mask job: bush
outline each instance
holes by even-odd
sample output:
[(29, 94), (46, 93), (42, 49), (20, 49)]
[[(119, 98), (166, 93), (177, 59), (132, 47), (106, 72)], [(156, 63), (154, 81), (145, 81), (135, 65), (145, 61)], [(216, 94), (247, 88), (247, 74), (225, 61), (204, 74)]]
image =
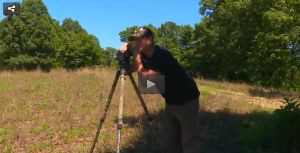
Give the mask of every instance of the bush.
[(277, 150), (281, 153), (299, 153), (300, 151), (300, 105), (299, 101), (294, 98), (291, 99), (285, 98), (285, 106), (282, 107), (274, 112), (274, 116), (273, 127), (272, 133), (274, 134), (274, 139), (273, 139), (276, 150)]
[(269, 117), (258, 121), (255, 125), (250, 127), (243, 131), (240, 137), (241, 142), (245, 145), (245, 149), (249, 152), (258, 152), (291, 153), (299, 153), (300, 151), (300, 105), (299, 101), (295, 98), (284, 98), (284, 105), (279, 109), (275, 110), (273, 114)]

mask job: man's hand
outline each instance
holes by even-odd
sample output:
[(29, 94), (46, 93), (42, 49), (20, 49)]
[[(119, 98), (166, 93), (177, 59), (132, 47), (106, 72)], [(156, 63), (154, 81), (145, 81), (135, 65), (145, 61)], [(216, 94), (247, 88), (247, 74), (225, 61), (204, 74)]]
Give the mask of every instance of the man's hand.
[[(131, 55), (135, 55), (141, 52), (142, 49), (137, 47), (135, 44), (134, 45), (126, 42), (125, 44), (124, 42), (120, 48), (120, 52), (123, 53), (129, 50), (131, 50), (129, 51), (133, 54)], [(134, 43), (136, 42), (132, 42)]]
[[(128, 51), (129, 47), (129, 43), (125, 42), (127, 43), (123, 43), (120, 48), (119, 51), (122, 53), (126, 53), (124, 52)], [(130, 73), (131, 73), (137, 70), (137, 67), (135, 63), (134, 64), (130, 64), (130, 66), (128, 70)], [(133, 53), (134, 58), (135, 56), (135, 54)]]
[(119, 50), (121, 53), (125, 53), (127, 51), (129, 43), (123, 43)]

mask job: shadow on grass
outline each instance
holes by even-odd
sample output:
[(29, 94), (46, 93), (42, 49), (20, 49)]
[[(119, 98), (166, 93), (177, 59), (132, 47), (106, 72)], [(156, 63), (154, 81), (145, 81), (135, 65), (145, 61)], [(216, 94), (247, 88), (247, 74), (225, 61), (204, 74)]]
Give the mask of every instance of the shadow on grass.
[[(199, 145), (201, 146), (202, 153), (244, 153), (243, 146), (239, 141), (239, 133), (250, 126), (255, 126), (256, 122), (260, 120), (268, 118), (271, 114), (264, 112), (253, 112), (249, 114), (235, 114), (228, 112), (224, 111), (220, 112), (212, 112), (201, 110), (199, 122), (200, 125), (199, 130), (200, 137), (199, 141)], [(137, 127), (141, 126), (143, 133), (141, 136), (135, 139), (131, 146), (125, 147), (122, 151), (125, 153), (163, 153), (165, 152), (161, 149), (161, 145), (157, 145), (153, 139), (155, 135), (149, 126), (146, 116), (141, 116), (137, 117), (125, 117), (124, 122), (129, 126)], [(164, 111), (160, 110), (158, 113), (153, 114), (155, 126), (156, 131), (157, 130), (159, 137), (163, 136), (162, 125)]]

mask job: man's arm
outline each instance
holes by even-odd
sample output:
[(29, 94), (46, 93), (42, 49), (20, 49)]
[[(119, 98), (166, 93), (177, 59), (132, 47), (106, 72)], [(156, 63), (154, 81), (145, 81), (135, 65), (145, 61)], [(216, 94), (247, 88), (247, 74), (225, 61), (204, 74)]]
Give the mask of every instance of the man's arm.
[(141, 58), (141, 51), (135, 51), (133, 55), (136, 66), (136, 70), (138, 74), (146, 75), (150, 75), (161, 74), (158, 72), (150, 69), (148, 70), (143, 67), (143, 66)]

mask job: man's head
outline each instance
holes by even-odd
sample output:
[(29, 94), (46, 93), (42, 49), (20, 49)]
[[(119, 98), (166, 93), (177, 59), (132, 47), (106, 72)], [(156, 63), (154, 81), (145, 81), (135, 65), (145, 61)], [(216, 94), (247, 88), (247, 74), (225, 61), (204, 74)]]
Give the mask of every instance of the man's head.
[(130, 36), (128, 39), (128, 41), (135, 41), (136, 47), (141, 48), (142, 48), (142, 51), (147, 51), (148, 49), (153, 47), (154, 45), (154, 38), (153, 33), (149, 28), (145, 27), (140, 27), (135, 30), (134, 35)]

